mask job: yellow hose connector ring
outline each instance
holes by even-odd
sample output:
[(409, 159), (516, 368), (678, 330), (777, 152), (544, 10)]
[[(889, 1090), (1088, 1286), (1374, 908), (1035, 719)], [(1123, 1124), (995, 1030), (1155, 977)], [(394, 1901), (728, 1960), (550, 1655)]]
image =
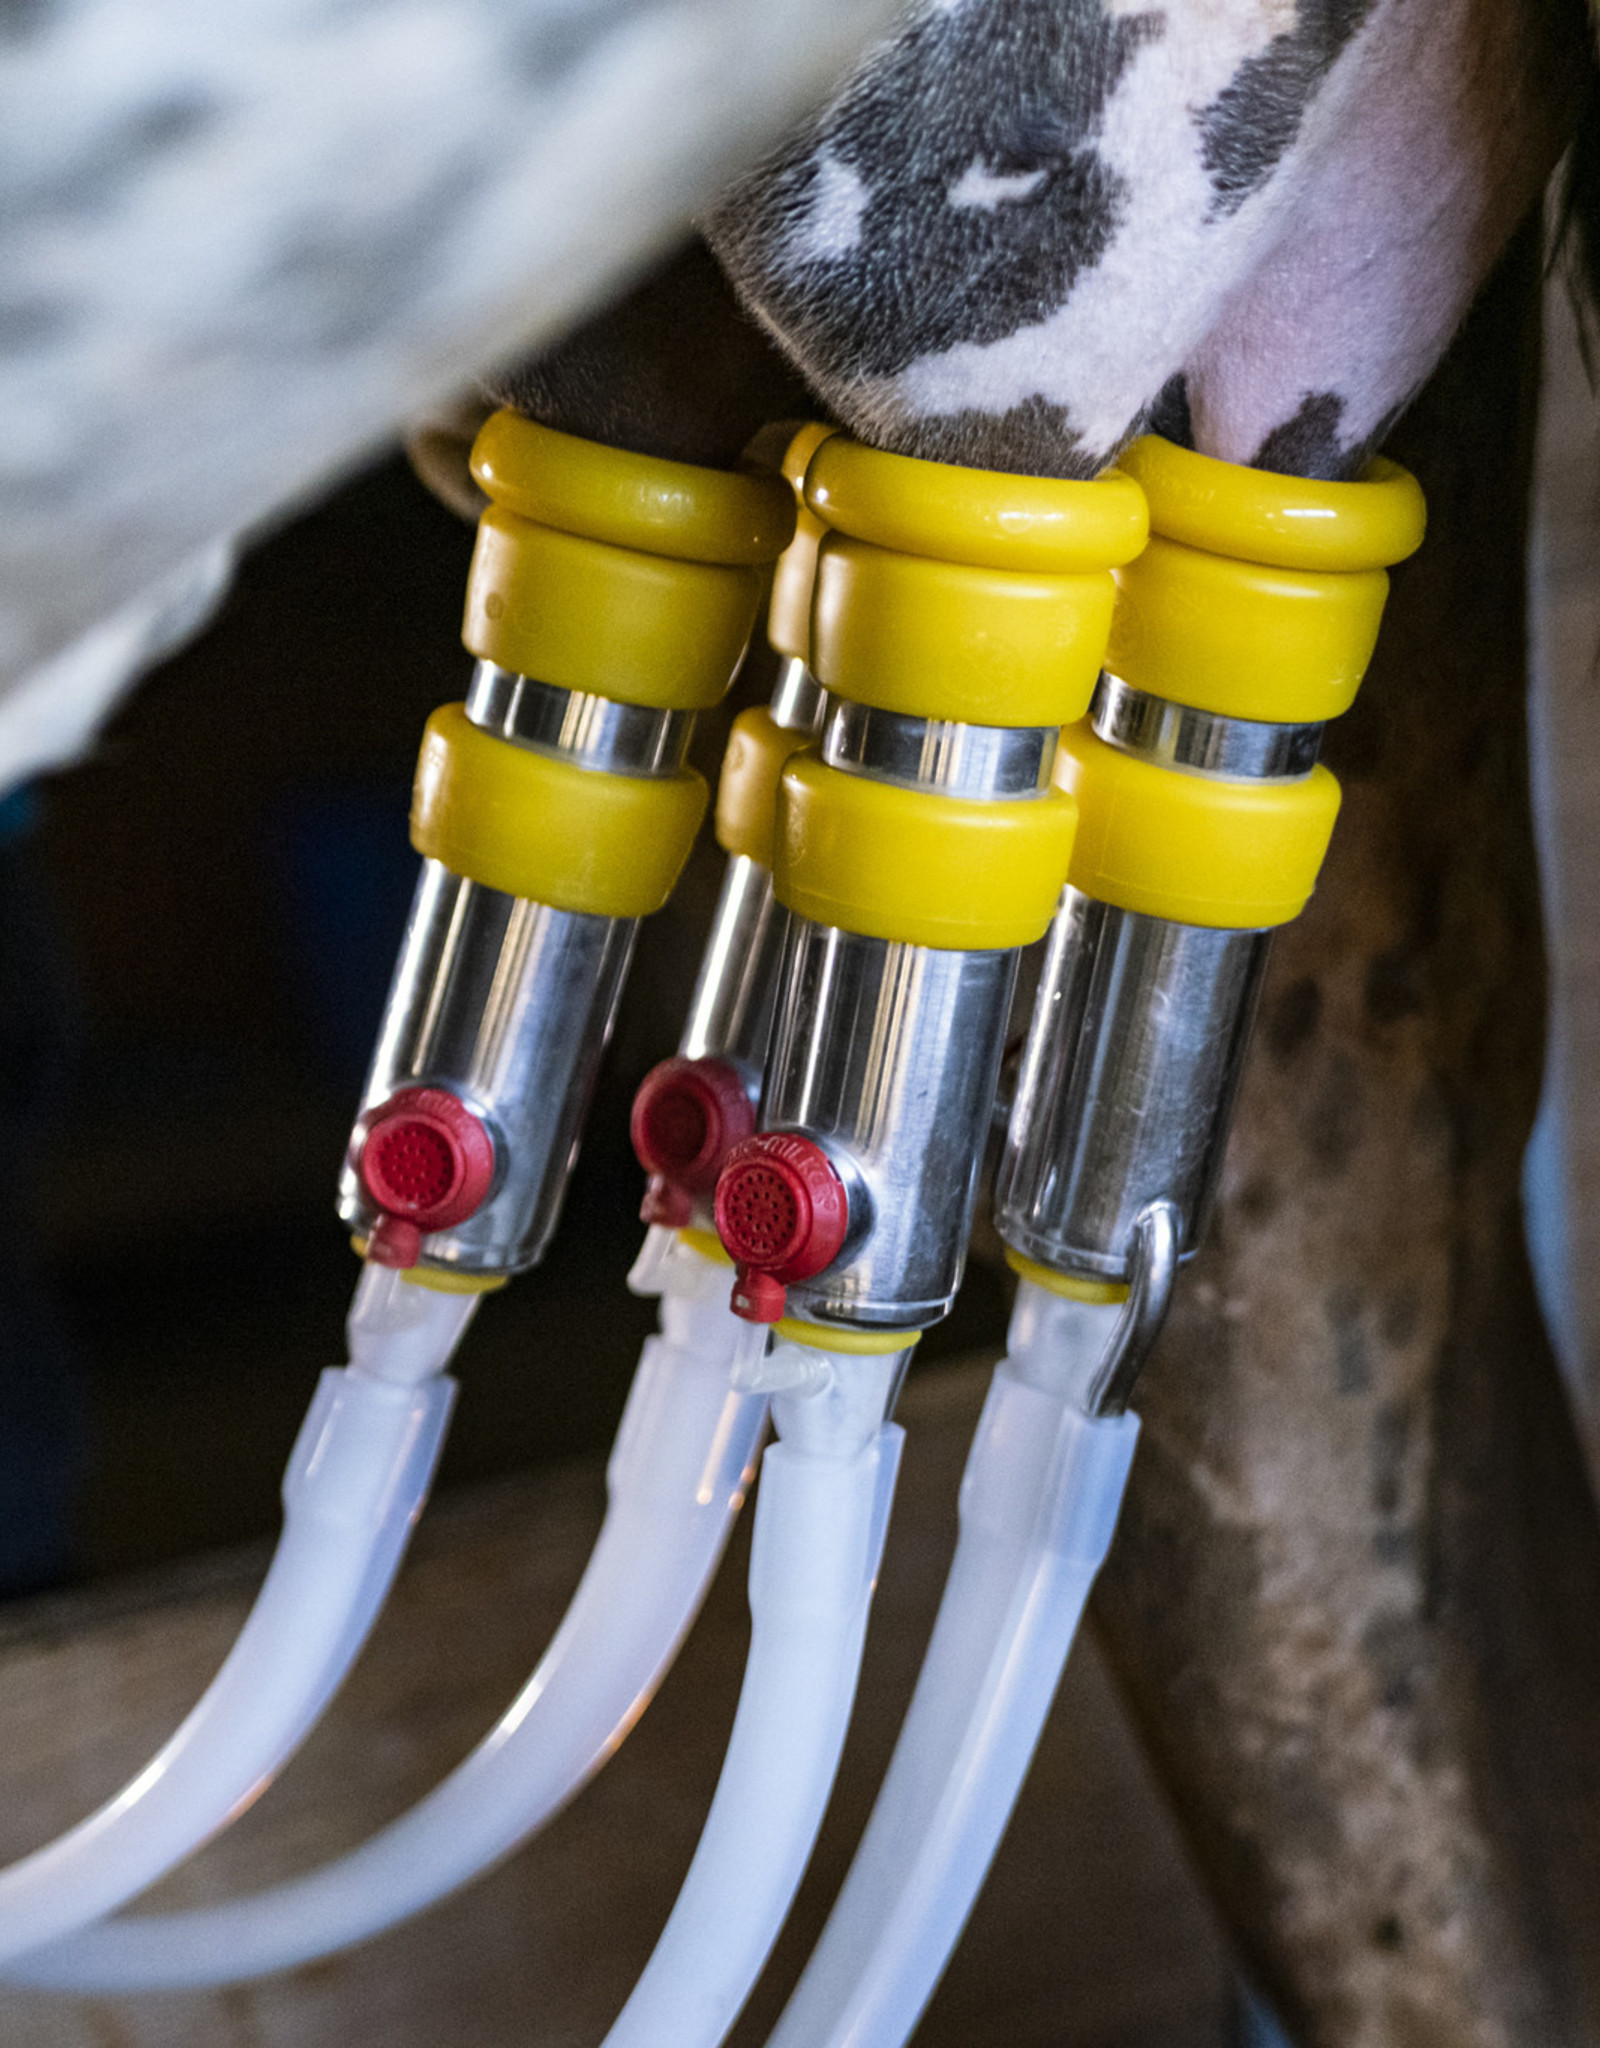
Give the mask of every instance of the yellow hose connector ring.
[(815, 752), (805, 751), (787, 765), (780, 786), (774, 868), (775, 894), (786, 907), (816, 922), (872, 937), (945, 950), (1005, 949), (1031, 944), (1046, 932), (1069, 870), (1077, 806), (1059, 790), (1024, 800), (976, 801), (895, 785), (828, 767)]
[(522, 518), (594, 540), (685, 561), (734, 566), (759, 566), (774, 561), (793, 535), (795, 520), (793, 489), (769, 474), (733, 472), (629, 453), (562, 433), (503, 409), (490, 416), (478, 434), (469, 459), (474, 477), (493, 503)]
[(920, 1329), (888, 1329), (866, 1326), (823, 1325), (783, 1316), (772, 1327), (775, 1338), (808, 1347), (830, 1350), (843, 1355), (884, 1356), (915, 1347), (923, 1333)]
[(1006, 1264), (1018, 1277), (1060, 1297), (1092, 1305), (1116, 1305), (1126, 1300), (1129, 1292), (1128, 1283), (1066, 1273), (1032, 1260), (1008, 1245), (1003, 1250)]
[(997, 569), (1048, 574), (1075, 574), (1109, 569), (1135, 558), (1146, 541), (1148, 521), (1142, 490), (1118, 469), (1091, 481), (1064, 481), (982, 470), (884, 453), (839, 434), (818, 443), (805, 474), (805, 501), (830, 530), (898, 552)]
[(714, 815), (715, 834), (720, 847), (732, 857), (748, 857), (769, 870), (773, 867), (778, 791), (783, 769), (792, 756), (812, 743), (808, 735), (779, 726), (766, 707), (753, 707), (740, 714), (733, 723), (719, 778)]
[[(479, 1294), (497, 1291), (507, 1284), (511, 1275), (476, 1273), (439, 1266), (429, 1266), (419, 1262), (416, 1266), (401, 1271), (398, 1276), (401, 1282), (433, 1292), (458, 1295)], [(351, 1236), (351, 1247), (359, 1258), (366, 1260), (370, 1240), (364, 1234)]]
[(1234, 464), (1186, 450), (1156, 435), (1136, 441), (1119, 459), (1119, 466), (1145, 490), (1153, 533), (1246, 562), (1282, 567), (1337, 572), (1389, 567), (1415, 553), (1424, 538), (1426, 515), (1422, 489), (1408, 472), (1384, 458), (1374, 458), (1358, 482), (1318, 482)]
[(416, 852), (490, 888), (566, 911), (621, 918), (644, 917), (663, 907), (684, 865), (706, 807), (708, 792), (702, 777), (687, 767), (668, 777), (634, 777), (588, 769), (494, 736), (473, 725), (461, 705), (446, 705), (429, 718), (417, 767), (410, 832)]
[(1051, 480), (964, 468), (882, 453), (837, 434), (821, 441), (806, 468), (805, 501), (832, 530), (819, 551), (811, 620), (812, 666), (824, 688), (864, 705), (909, 715), (1001, 726), (1054, 726), (1082, 715), (1101, 664), (1115, 593), (1110, 571), (1139, 554), (1149, 529), (1141, 490), (1116, 470), (1092, 482)]
[(1153, 538), (1143, 555), (1117, 572), (1119, 598), (1106, 655), (1107, 669), (1138, 690), (1220, 715), (1277, 723), (1320, 723), (1348, 710), (1372, 655), (1387, 593), (1387, 568), (1420, 546), (1426, 518), (1416, 480), (1392, 462), (1375, 460), (1360, 483), (1318, 483), (1229, 464), (1148, 436), (1126, 451), (1122, 462), (1148, 493)]
[(1054, 771), (1056, 782), (1078, 800), (1080, 820), (1067, 880), (1096, 901), (1175, 922), (1226, 929), (1261, 929), (1288, 923), (1301, 912), (1315, 885), (1341, 800), (1336, 778), (1320, 765), (1298, 780), (1250, 782), (1171, 770), (1102, 742), (1087, 721), (1063, 731)]

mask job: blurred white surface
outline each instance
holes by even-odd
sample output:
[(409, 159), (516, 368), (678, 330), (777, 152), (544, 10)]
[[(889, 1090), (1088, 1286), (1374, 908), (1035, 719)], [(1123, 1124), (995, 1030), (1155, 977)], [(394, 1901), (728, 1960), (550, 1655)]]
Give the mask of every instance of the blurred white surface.
[[(828, 87), (892, 14), (895, 0), (254, 0), (218, 10), (202, 0), (37, 0), (0, 39), (0, 702), (89, 631), (139, 606), (203, 551), (284, 514), (394, 434), (399, 421), (558, 330), (651, 254)], [(95, 701), (64, 690), (59, 733), (32, 706), (29, 753), (69, 757), (115, 696), (114, 682)], [(0, 722), (0, 782), (16, 779), (17, 754)]]

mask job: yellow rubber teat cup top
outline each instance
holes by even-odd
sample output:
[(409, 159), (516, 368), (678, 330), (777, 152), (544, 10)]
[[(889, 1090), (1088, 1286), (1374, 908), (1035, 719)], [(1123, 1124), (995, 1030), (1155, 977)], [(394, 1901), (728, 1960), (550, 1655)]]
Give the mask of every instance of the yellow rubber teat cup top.
[(1152, 533), (1243, 561), (1303, 570), (1356, 571), (1390, 567), (1414, 553), (1424, 538), (1426, 513), (1421, 488), (1409, 473), (1384, 457), (1375, 458), (1357, 482), (1317, 482), (1235, 464), (1187, 450), (1158, 436), (1145, 436), (1125, 451), (1119, 464), (1146, 492)]
[(1373, 652), (1388, 587), (1387, 568), (1415, 551), (1423, 537), (1426, 510), (1416, 480), (1394, 464), (1378, 458), (1358, 483), (1319, 483), (1226, 463), (1147, 436), (1124, 453), (1121, 465), (1144, 486), (1153, 536), (1142, 556), (1117, 572), (1119, 598), (1106, 656), (1107, 669), (1136, 689), (1220, 715), (1278, 723), (1317, 723), (1339, 716), (1352, 702)]
[(484, 422), (470, 455), (472, 473), (491, 501), (519, 517), (590, 539), (683, 560), (710, 564), (758, 566), (775, 561), (794, 531), (793, 489), (771, 474), (737, 472), (636, 455), (562, 433), (501, 409)]
[(492, 502), (481, 520), (469, 581), (462, 638), (473, 655), (552, 685), (656, 708), (699, 709), (719, 701), (743, 652), (764, 588), (766, 570), (794, 535), (793, 489), (777, 476), (728, 472), (631, 454), (584, 441), (501, 411), (484, 424), (472, 451), (471, 471)]
[(1002, 726), (1058, 726), (1083, 714), (1101, 666), (1115, 593), (1110, 571), (1138, 556), (1149, 530), (1142, 491), (1115, 469), (1092, 482), (1051, 480), (957, 467), (882, 453), (838, 433), (820, 442), (805, 472), (805, 502), (830, 530), (819, 551), (811, 624), (812, 665), (824, 688), (864, 705), (917, 716)]

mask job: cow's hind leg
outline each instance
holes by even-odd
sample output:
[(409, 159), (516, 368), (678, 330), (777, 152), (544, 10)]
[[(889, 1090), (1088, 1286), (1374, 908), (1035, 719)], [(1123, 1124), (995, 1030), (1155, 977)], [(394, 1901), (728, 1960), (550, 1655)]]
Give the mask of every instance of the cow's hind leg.
[(1116, 1661), (1223, 1909), (1299, 2043), (1328, 2048), (1574, 2048), (1600, 2038), (1600, 1528), (1531, 1286), (1519, 1215), (1519, 1168), (1538, 1094), (1544, 982), (1523, 725), (1523, 548), (1537, 326), (1537, 254), (1526, 237), (1394, 445), (1429, 483), (1430, 543), (1397, 577), (1377, 662), (1355, 710), (1329, 738), (1347, 798), (1322, 886), (1304, 917), (1279, 935), (1215, 1226), (1140, 1391), (1146, 1442), (1099, 1610)]

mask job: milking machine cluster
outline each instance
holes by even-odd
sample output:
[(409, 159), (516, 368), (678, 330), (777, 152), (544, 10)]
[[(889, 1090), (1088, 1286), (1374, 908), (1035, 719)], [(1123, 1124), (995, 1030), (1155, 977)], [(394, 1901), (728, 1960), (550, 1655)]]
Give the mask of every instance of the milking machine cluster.
[[(472, 468), (487, 497), (468, 588), (464, 641), (477, 663), (464, 699), (428, 721), (411, 820), (422, 872), (339, 1192), (361, 1258), (345, 1368), (325, 1375), (285, 1480), (285, 1535), (252, 1619), (212, 1688), (151, 1768), (83, 1826), (0, 1875), (0, 1958), (30, 1982), (96, 1990), (216, 1983), (308, 1961), (414, 1914), (509, 1853), (603, 1763), (652, 1696), (714, 1573), (767, 1432), (750, 1569), (751, 1645), (734, 1731), (695, 1859), (663, 1934), (607, 2043), (712, 2048), (729, 2030), (776, 1940), (822, 1820), (849, 1717), (902, 1438), (891, 1412), (912, 1349), (958, 1293), (1023, 949), (1044, 960), (1000, 1148), (993, 1219), (1019, 1281), (1014, 1315), (961, 1486), (959, 1544), (915, 1696), (850, 1876), (774, 2036), (781, 2048), (894, 2048), (907, 2039), (951, 1952), (1005, 1826), (1115, 1521), (1138, 1433), (1128, 1397), (1206, 1222), (1273, 928), (1297, 916), (1315, 884), (1340, 798), (1318, 744), (1363, 677), (1393, 564), (1421, 542), (1417, 485), (1381, 460), (1358, 483), (1318, 484), (1242, 469), (1148, 438), (1092, 483), (978, 472), (883, 454), (817, 425), (765, 435), (737, 473), (634, 457), (498, 413), (479, 435)], [(714, 813), (727, 871), (677, 1054), (646, 1077), (633, 1109), (647, 1233), (630, 1285), (660, 1298), (608, 1473), (608, 1514), (581, 1586), (539, 1669), (476, 1751), (418, 1806), (336, 1863), (251, 1898), (186, 1913), (106, 1918), (220, 1827), (292, 1753), (361, 1648), (424, 1498), (453, 1398), (446, 1368), (481, 1296), (537, 1262), (549, 1244), (641, 920), (665, 904), (702, 820), (708, 792), (684, 760), (694, 717), (728, 688), (767, 590), (777, 686), (734, 724)]]

